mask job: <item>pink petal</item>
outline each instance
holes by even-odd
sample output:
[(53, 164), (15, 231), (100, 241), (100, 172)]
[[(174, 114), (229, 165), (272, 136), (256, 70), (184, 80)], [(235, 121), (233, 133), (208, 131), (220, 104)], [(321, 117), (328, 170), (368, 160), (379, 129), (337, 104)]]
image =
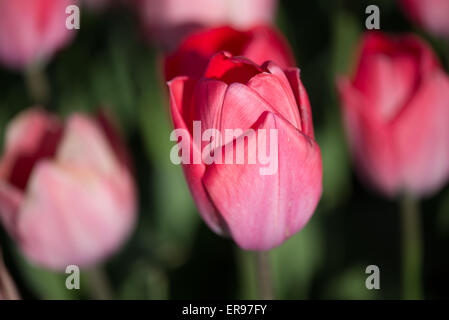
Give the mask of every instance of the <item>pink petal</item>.
[[(237, 129), (246, 130), (252, 127), (259, 118), (263, 112), (268, 111), (276, 113), (276, 110), (270, 105), (256, 92), (246, 85), (239, 83), (233, 83), (227, 87), (223, 103), (221, 121), (220, 127), (222, 131), (229, 129)], [(230, 141), (224, 141), (224, 144), (228, 143)]]
[(8, 184), (1, 180), (0, 181), (0, 221), (5, 229), (13, 236), (15, 235), (15, 230), (17, 217), (19, 210), (21, 204), (23, 200), (23, 193), (15, 187)]
[[(279, 139), (279, 169), (274, 175), (260, 175), (261, 164), (213, 164), (209, 166), (203, 179), (204, 184), (210, 197), (225, 221), (232, 237), (240, 247), (249, 250), (267, 250), (277, 246), (302, 228), (313, 214), (321, 194), (321, 161), (319, 149), (316, 143), (302, 134), (287, 121), (270, 112), (264, 112), (256, 123), (255, 128), (266, 129), (278, 129)], [(257, 140), (258, 131), (249, 136), (249, 141)], [(241, 139), (239, 143), (245, 143)]]
[(401, 164), (402, 177), (405, 188), (417, 195), (427, 195), (439, 189), (449, 179), (449, 78), (440, 70), (424, 82), (408, 105), (393, 124), (392, 134), (397, 147), (397, 155)]
[(401, 182), (401, 177), (395, 153), (394, 144), (388, 127), (374, 110), (368, 107), (365, 98), (351, 84), (348, 79), (338, 79), (338, 88), (342, 100), (343, 114), (346, 130), (347, 137), (360, 174), (386, 194), (393, 195), (397, 192)]
[(106, 136), (95, 121), (84, 115), (80, 114), (73, 114), (68, 120), (64, 134), (58, 149), (56, 158), (57, 162), (66, 164), (95, 169), (105, 174), (112, 174), (117, 171), (117, 168), (121, 166), (106, 138)]
[[(223, 230), (215, 209), (208, 197), (201, 182), (203, 176), (205, 171), (205, 166), (203, 162), (196, 164), (192, 160), (196, 158), (201, 159), (201, 151), (195, 144), (191, 135), (189, 135), (189, 141), (183, 141), (185, 148), (189, 148), (191, 159), (190, 164), (183, 164), (183, 170), (190, 190), (202, 217), (211, 229), (218, 234), (222, 234)], [(193, 119), (189, 112), (195, 82), (184, 77), (178, 77), (168, 82), (170, 94), (170, 101), (171, 113), (175, 129), (182, 129), (187, 130), (186, 122), (190, 120), (184, 120), (184, 115), (188, 119)]]
[[(227, 84), (221, 81), (212, 79), (203, 79), (198, 82), (195, 91), (194, 106), (195, 114), (195, 121), (201, 121), (201, 127), (202, 131), (201, 133), (208, 129), (214, 129), (221, 130), (221, 123), (222, 111), (224, 96), (228, 86)], [(208, 144), (208, 142), (202, 142), (201, 150), (203, 150), (204, 144)]]
[(96, 168), (77, 167), (72, 165), (60, 165), (44, 161), (38, 165), (33, 173), (28, 194), (21, 209), (18, 224), (19, 243), (22, 249), (29, 259), (40, 265), (57, 270), (63, 270), (67, 265), (74, 264), (81, 266), (88, 266), (99, 262), (118, 248), (127, 236), (134, 225), (135, 215), (135, 205), (132, 181), (124, 172), (117, 172), (115, 177), (107, 177), (99, 174)]
[(29, 176), (36, 163), (42, 159), (53, 157), (60, 140), (62, 132), (62, 127), (58, 120), (38, 108), (25, 111), (18, 115), (8, 126), (6, 134), (5, 149), (4, 154), (0, 162), (0, 179), (7, 181), (21, 190), (25, 190)]
[(286, 119), (291, 122), (292, 125), (301, 130), (301, 122), (297, 104), (291, 87), (283, 71), (278, 66), (271, 62), (268, 62), (264, 67), (271, 73), (260, 73), (248, 81), (247, 85), (255, 91), (281, 115)]
[(69, 30), (65, 27), (65, 23), (67, 16), (65, 12), (67, 6), (78, 2), (75, 0), (32, 0), (34, 1), (22, 0), (6, 1), (2, 0), (0, 3), (0, 60), (12, 69), (23, 69), (36, 62), (45, 62), (58, 50), (64, 46), (72, 39), (75, 34), (75, 30)]
[(314, 133), (312, 117), (311, 107), (307, 93), (300, 79), (300, 70), (297, 68), (291, 68), (284, 71), (294, 95), (296, 103), (298, 107), (301, 121), (301, 126), (299, 127), (304, 134), (314, 139)]
[(248, 40), (248, 45), (241, 55), (248, 57), (257, 64), (261, 65), (267, 61), (272, 61), (274, 62), (283, 69), (295, 66), (296, 64), (292, 51), (287, 41), (281, 33), (271, 27), (265, 26), (257, 26), (250, 30), (250, 32), (253, 36), (250, 42)]

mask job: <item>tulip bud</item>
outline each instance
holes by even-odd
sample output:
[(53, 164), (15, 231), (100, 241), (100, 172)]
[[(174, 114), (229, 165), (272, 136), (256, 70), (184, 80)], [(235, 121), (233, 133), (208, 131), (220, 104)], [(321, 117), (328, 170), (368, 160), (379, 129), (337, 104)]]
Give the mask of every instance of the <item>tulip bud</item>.
[(266, 61), (270, 60), (278, 64), (282, 69), (295, 66), (295, 62), (292, 51), (288, 43), (278, 31), (267, 25), (263, 26), (261, 25), (244, 31), (240, 31), (228, 26), (201, 30), (187, 37), (180, 45), (175, 52), (165, 57), (164, 64), (164, 70), (166, 81), (170, 80), (175, 77), (185, 75), (191, 77), (200, 77), (203, 73), (211, 57), (215, 54), (221, 51), (226, 51), (235, 56), (245, 56), (257, 64), (261, 64)]
[(237, 0), (191, 0), (187, 1), (183, 0), (135, 0), (143, 28), (150, 39), (156, 42), (169, 50), (173, 48), (186, 36), (191, 32), (204, 27), (210, 27), (222, 25), (229, 25), (241, 29), (248, 29), (255, 25), (271, 22), (274, 16), (277, 2), (276, 0), (247, 0), (243, 1)]
[(425, 28), (426, 30), (435, 35), (449, 39), (449, 0), (428, 0), (424, 1), (420, 0), (401, 0), (401, 4), (405, 11), (410, 17), (414, 21)]
[[(201, 215), (211, 229), (220, 234), (229, 234), (241, 248), (252, 250), (267, 250), (277, 246), (304, 227), (316, 208), (322, 189), (322, 170), (320, 150), (314, 139), (311, 111), (308, 97), (299, 77), (299, 70), (295, 68), (283, 70), (273, 62), (267, 62), (260, 66), (242, 57), (233, 57), (228, 53), (222, 52), (212, 57), (202, 78), (176, 77), (168, 83), (171, 97), (171, 112), (176, 133), (186, 132), (180, 144), (184, 171), (188, 184)], [(275, 154), (276, 167), (274, 171), (269, 170), (268, 163), (262, 159), (270, 154)], [(207, 139), (212, 131), (214, 139), (221, 135), (222, 139), (216, 140), (212, 153)], [(242, 162), (237, 161), (243, 153), (246, 160)], [(213, 161), (208, 161), (213, 152)]]
[(62, 270), (68, 265), (88, 266), (99, 262), (117, 250), (132, 230), (135, 221), (136, 209), (134, 184), (118, 136), (112, 132), (112, 125), (105, 126), (106, 120), (99, 121), (82, 114), (75, 114), (69, 117), (65, 126), (56, 118), (38, 109), (31, 109), (19, 115), (9, 126), (6, 134), (5, 151), (0, 163), (0, 217), (3, 224), (28, 258), (36, 264), (53, 269)]
[(391, 196), (404, 192), (417, 196), (423, 196), (437, 191), (449, 178), (449, 79), (442, 69), (430, 48), (418, 38), (414, 36), (391, 37), (380, 33), (367, 33), (364, 38), (361, 47), (358, 65), (353, 78), (343, 77), (337, 81), (342, 103), (342, 107), (348, 139), (359, 172), (364, 179), (384, 194)]
[(51, 58), (54, 53), (66, 45), (74, 35), (74, 31), (66, 29), (66, 7), (77, 2), (76, 0), (0, 0), (0, 62), (13, 69), (24, 69), (35, 63), (44, 63)]

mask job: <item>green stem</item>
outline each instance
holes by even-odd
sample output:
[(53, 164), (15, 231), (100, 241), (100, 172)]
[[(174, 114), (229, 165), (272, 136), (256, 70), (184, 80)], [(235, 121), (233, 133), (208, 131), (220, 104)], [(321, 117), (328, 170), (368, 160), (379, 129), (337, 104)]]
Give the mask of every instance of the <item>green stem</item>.
[(46, 75), (44, 70), (42, 66), (38, 64), (34, 64), (27, 69), (25, 75), (25, 79), (28, 92), (33, 102), (39, 104), (45, 104), (48, 102), (50, 95), (50, 89)]
[(109, 300), (113, 299), (113, 292), (107, 275), (103, 269), (99, 267), (94, 267), (94, 268), (87, 270), (86, 273), (88, 280), (88, 284), (90, 293), (92, 298), (96, 300)]
[(255, 253), (256, 264), (256, 268), (257, 280), (259, 288), (259, 298), (263, 300), (271, 300), (274, 298), (273, 289), (273, 285), (271, 275), (271, 265), (270, 260), (269, 251), (260, 251)]
[(422, 236), (419, 209), (419, 204), (416, 198), (414, 198), (406, 194), (401, 201), (402, 217), (402, 234), (403, 256), (403, 298), (417, 300), (423, 298), (422, 293)]

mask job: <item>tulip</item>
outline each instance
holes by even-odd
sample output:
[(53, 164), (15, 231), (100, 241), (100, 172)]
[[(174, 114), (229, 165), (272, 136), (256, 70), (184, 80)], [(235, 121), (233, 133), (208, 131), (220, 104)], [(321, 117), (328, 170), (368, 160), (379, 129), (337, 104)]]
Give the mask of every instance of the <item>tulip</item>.
[(418, 197), (428, 195), (440, 189), (446, 182), (449, 176), (449, 79), (442, 69), (430, 48), (418, 38), (412, 35), (397, 37), (391, 37), (378, 33), (368, 33), (363, 40), (358, 66), (353, 79), (342, 77), (338, 82), (348, 140), (360, 174), (366, 181), (383, 193), (389, 196), (405, 193)]
[(166, 56), (164, 63), (164, 70), (166, 81), (170, 80), (176, 76), (185, 75), (191, 77), (200, 77), (206, 68), (209, 60), (213, 55), (221, 51), (226, 51), (236, 56), (245, 56), (257, 64), (261, 64), (266, 61), (271, 60), (284, 69), (296, 65), (294, 59), (292, 51), (288, 43), (280, 33), (272, 27), (267, 25), (263, 26), (257, 26), (244, 31), (240, 31), (228, 26), (201, 30), (187, 37), (180, 45), (175, 52)]
[(428, 0), (424, 1), (420, 0), (401, 0), (401, 3), (404, 10), (412, 20), (422, 26), (431, 33), (449, 39), (449, 0)]
[(39, 109), (29, 109), (18, 116), (9, 125), (6, 133), (5, 150), (0, 163), (0, 219), (4, 226), (28, 259), (38, 265), (56, 270), (64, 270), (67, 265), (74, 264), (83, 267), (97, 264), (117, 250), (127, 237), (132, 229), (136, 218), (136, 206), (134, 184), (128, 166), (127, 156), (118, 136), (104, 114), (95, 119), (83, 114), (74, 114), (69, 117), (65, 125), (57, 118)]
[(6, 66), (12, 69), (25, 69), (36, 63), (44, 64), (52, 57), (55, 52), (67, 45), (74, 35), (74, 30), (68, 30), (66, 27), (66, 7), (77, 2), (76, 0), (0, 0), (0, 61)]
[(145, 31), (149, 38), (164, 46), (169, 49), (171, 49), (188, 34), (194, 30), (204, 27), (210, 27), (222, 25), (230, 25), (237, 28), (246, 29), (258, 24), (271, 22), (274, 16), (277, 3), (277, 0), (247, 0), (243, 1), (237, 0), (192, 0), (188, 1), (182, 0), (135, 0), (137, 7), (138, 13), (140, 17)]
[[(183, 158), (186, 150), (194, 158), (193, 163), (183, 163), (184, 172), (190, 189), (202, 217), (215, 233), (230, 235), (241, 248), (249, 250), (267, 250), (277, 246), (304, 227), (315, 210), (322, 191), (322, 168), (320, 150), (314, 138), (310, 104), (296, 68), (282, 69), (273, 62), (266, 62), (260, 66), (243, 57), (233, 57), (230, 53), (222, 52), (212, 57), (202, 78), (176, 77), (168, 83), (171, 102), (171, 113), (175, 129), (189, 134), (180, 143)], [(276, 130), (278, 139), (276, 146), (278, 169), (274, 174), (262, 174), (263, 165), (260, 161), (252, 164), (247, 161), (242, 164), (216, 161), (205, 161), (204, 152), (210, 145), (193, 138), (197, 120), (201, 125), (203, 136), (210, 129), (221, 131), (241, 129), (243, 133), (233, 139), (223, 140), (215, 145), (214, 153), (237, 155), (238, 150), (244, 150), (249, 159), (255, 157), (255, 152), (261, 152), (259, 144), (256, 149), (248, 147), (259, 140), (262, 130)], [(273, 143), (264, 150), (273, 151)], [(202, 159), (196, 164), (195, 159)]]
[(0, 300), (15, 300), (20, 299), (20, 296), (18, 292), (14, 282), (9, 273), (6, 267), (3, 262), (2, 252), (0, 247)]

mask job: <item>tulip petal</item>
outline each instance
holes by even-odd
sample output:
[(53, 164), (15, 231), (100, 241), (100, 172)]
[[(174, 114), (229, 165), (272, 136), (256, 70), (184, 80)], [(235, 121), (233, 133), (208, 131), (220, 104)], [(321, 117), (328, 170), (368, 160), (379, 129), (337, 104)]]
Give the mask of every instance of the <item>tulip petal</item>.
[(395, 38), (391, 39), (380, 33), (376, 32), (371, 32), (365, 38), (358, 71), (354, 80), (354, 86), (366, 96), (366, 100), (370, 102), (370, 107), (376, 109), (386, 122), (392, 120), (400, 111), (403, 106), (419, 85), (420, 79), (424, 78), (435, 69), (438, 64), (434, 56), (428, 48), (417, 37), (409, 36), (401, 38)]
[(164, 70), (166, 79), (170, 80), (179, 75), (186, 75), (190, 77), (200, 77), (206, 68), (210, 57), (214, 54), (221, 51), (227, 51), (234, 54), (243, 52), (245, 43), (251, 38), (248, 33), (238, 31), (228, 26), (210, 29), (207, 29), (201, 32), (194, 33), (188, 37), (184, 41), (175, 53), (166, 57), (164, 61)]
[(213, 56), (210, 60), (204, 75), (205, 78), (216, 79), (220, 80), (228, 84), (239, 82), (244, 84), (250, 80), (254, 76), (262, 72), (259, 66), (250, 60), (243, 57), (234, 57), (230, 54), (226, 52), (220, 52)]
[(59, 163), (69, 164), (89, 168), (95, 169), (105, 174), (114, 174), (120, 166), (111, 147), (108, 142), (105, 135), (97, 124), (87, 116), (80, 114), (74, 114), (67, 121), (65, 132), (57, 152), (56, 159)]
[[(250, 250), (267, 250), (277, 246), (302, 228), (310, 218), (315, 209), (321, 194), (321, 159), (318, 145), (312, 140), (305, 136), (284, 119), (271, 112), (264, 112), (256, 123), (254, 127), (258, 129), (267, 129), (267, 136), (270, 129), (278, 129), (278, 171), (272, 175), (261, 175), (259, 170), (262, 166), (259, 162), (255, 164), (213, 164), (209, 166), (203, 179), (203, 183), (209, 195), (226, 223), (232, 237), (240, 247)], [(249, 136), (247, 145), (242, 139), (234, 142), (234, 150), (239, 147), (237, 143), (244, 143), (245, 155), (248, 151), (248, 145), (258, 139), (260, 131), (253, 131)]]
[(292, 89), (295, 99), (296, 103), (298, 107), (301, 121), (301, 131), (306, 135), (314, 139), (314, 133), (312, 117), (311, 107), (309, 99), (306, 91), (300, 79), (300, 70), (297, 68), (290, 68), (284, 71)]
[(250, 34), (253, 35), (251, 41), (248, 41), (248, 45), (245, 49), (243, 55), (250, 58), (252, 60), (257, 64), (261, 65), (267, 61), (274, 61), (280, 68), (285, 69), (296, 65), (292, 52), (287, 41), (281, 33), (270, 27), (263, 25), (261, 26), (257, 26), (250, 30)]
[(6, 132), (5, 153), (0, 162), (0, 179), (7, 181), (21, 190), (25, 190), (29, 176), (34, 166), (39, 160), (53, 157), (56, 151), (57, 146), (61, 137), (62, 127), (58, 120), (39, 109), (35, 108), (23, 112), (14, 119), (9, 125)]
[(292, 123), (292, 125), (301, 130), (301, 121), (297, 105), (290, 85), (283, 71), (273, 63), (269, 62), (266, 66), (267, 70), (271, 73), (260, 73), (248, 81), (247, 86), (254, 90), (256, 92), (281, 115), (286, 119)]
[(22, 192), (13, 186), (4, 182), (0, 180), (0, 221), (3, 225), (10, 235), (15, 236), (15, 230), (17, 215), (24, 196)]
[(402, 179), (409, 192), (419, 195), (428, 195), (439, 189), (447, 180), (449, 176), (449, 79), (442, 71), (438, 71), (424, 82), (413, 98), (393, 124), (393, 135), (396, 142), (398, 158), (402, 165)]
[[(219, 234), (223, 233), (222, 223), (217, 215), (216, 210), (207, 195), (201, 182), (203, 176), (205, 171), (205, 165), (202, 161), (196, 165), (192, 159), (198, 158), (201, 159), (201, 152), (194, 142), (190, 133), (189, 136), (189, 141), (183, 141), (185, 148), (189, 148), (191, 159), (190, 164), (183, 164), (183, 170), (190, 190), (202, 217), (211, 229), (215, 232)], [(195, 81), (190, 80), (186, 77), (178, 77), (168, 82), (170, 94), (170, 100), (171, 114), (175, 129), (181, 129), (188, 130), (186, 123), (192, 122), (193, 117), (190, 113), (190, 104), (191, 104)]]
[(344, 110), (343, 114), (345, 123), (347, 137), (360, 174), (367, 177), (373, 184), (388, 195), (394, 195), (401, 181), (400, 171), (398, 165), (395, 155), (395, 149), (391, 138), (389, 135), (388, 127), (374, 110), (368, 107), (364, 97), (351, 84), (348, 78), (341, 78), (337, 82)]
[[(224, 97), (222, 114), (220, 127), (222, 131), (228, 129), (237, 129), (246, 130), (254, 125), (264, 111), (269, 111), (274, 113), (278, 112), (269, 104), (256, 92), (249, 87), (240, 83), (232, 83), (227, 89)], [(231, 141), (224, 139), (224, 145)]]
[(96, 263), (117, 249), (129, 233), (134, 223), (134, 201), (132, 193), (122, 194), (118, 191), (117, 181), (127, 186), (130, 182), (126, 177), (117, 171), (117, 180), (110, 179), (98, 173), (96, 169), (91, 169), (68, 165), (60, 165), (46, 161), (42, 161), (33, 172), (27, 197), (24, 201), (18, 220), (18, 241), (24, 253), (35, 263), (57, 270), (64, 270), (67, 265), (72, 264), (86, 266)]
[[(224, 96), (228, 86), (227, 84), (221, 81), (212, 79), (203, 79), (198, 82), (195, 91), (194, 103), (195, 105), (195, 120), (201, 121), (201, 126), (202, 132), (208, 129), (212, 129), (221, 130), (221, 123), (222, 111)], [(202, 141), (201, 151), (203, 149), (205, 144), (209, 143), (206, 141)]]

